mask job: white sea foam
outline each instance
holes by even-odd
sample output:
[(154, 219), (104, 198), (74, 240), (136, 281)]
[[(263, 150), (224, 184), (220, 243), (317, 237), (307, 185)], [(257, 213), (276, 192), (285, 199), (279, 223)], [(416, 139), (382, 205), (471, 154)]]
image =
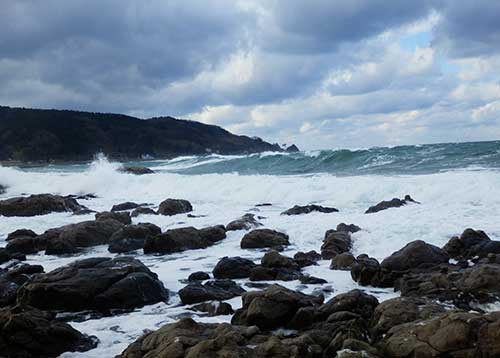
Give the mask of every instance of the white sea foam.
[[(96, 211), (109, 210), (112, 205), (125, 201), (147, 202), (157, 205), (167, 197), (189, 199), (194, 207), (194, 214), (207, 216), (195, 218), (179, 215), (173, 217), (148, 215), (134, 218), (134, 222), (152, 222), (164, 229), (191, 225), (197, 227), (227, 223), (254, 208), (255, 203), (271, 202), (273, 206), (259, 208), (258, 214), (265, 226), (288, 233), (292, 244), (284, 253), (292, 256), (297, 251), (319, 250), (324, 232), (342, 222), (357, 224), (364, 229), (354, 235), (354, 254), (366, 253), (381, 260), (410, 241), (421, 239), (441, 247), (453, 235), (460, 233), (467, 227), (483, 229), (493, 238), (500, 238), (500, 174), (494, 171), (460, 171), (414, 176), (364, 176), (338, 177), (331, 175), (282, 176), (223, 174), (186, 175), (165, 172), (141, 176), (117, 172), (119, 165), (100, 158), (88, 170), (76, 172), (46, 170), (37, 172), (0, 167), (0, 182), (10, 188), (3, 198), (29, 193), (85, 194), (94, 192), (99, 198), (81, 202)], [(82, 354), (68, 353), (62, 357), (95, 357), (112, 356), (120, 352), (146, 329), (154, 329), (187, 313), (174, 293), (185, 285), (179, 281), (198, 269), (209, 272), (222, 256), (243, 256), (258, 262), (264, 253), (258, 251), (240, 250), (239, 243), (244, 231), (228, 232), (228, 237), (219, 244), (209, 248), (160, 257), (137, 254), (139, 258), (154, 271), (172, 292), (171, 303), (149, 306), (128, 314), (71, 324), (77, 329), (89, 334), (97, 335), (101, 341), (97, 349)], [(0, 218), (0, 246), (4, 245), (5, 236), (15, 229), (28, 228), (40, 233), (49, 228), (69, 223), (91, 219), (93, 215), (75, 216), (67, 214), (52, 214), (31, 218)], [(327, 279), (335, 294), (357, 287), (347, 272), (329, 270), (329, 261), (322, 261), (320, 265), (308, 268), (307, 273)], [(42, 254), (30, 256), (28, 262), (42, 264), (48, 271), (79, 258), (97, 256), (112, 256), (104, 245), (88, 250), (76, 257), (46, 256)], [(366, 215), (364, 210), (382, 200), (400, 197), (409, 194), (423, 203)], [(313, 213), (299, 216), (281, 216), (280, 212), (296, 204), (307, 204), (312, 202), (338, 208), (341, 212), (330, 214)], [(297, 281), (279, 283), (309, 293), (319, 285), (302, 285)], [(396, 296), (391, 290), (363, 288), (383, 299)], [(201, 321), (230, 321), (230, 315), (211, 318), (194, 316)], [(242, 303), (239, 297), (229, 301), (236, 308)]]

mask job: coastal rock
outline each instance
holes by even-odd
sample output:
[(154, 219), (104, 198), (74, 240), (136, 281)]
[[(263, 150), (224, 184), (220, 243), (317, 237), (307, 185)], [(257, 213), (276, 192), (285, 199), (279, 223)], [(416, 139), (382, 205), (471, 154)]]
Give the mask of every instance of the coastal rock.
[(323, 320), (339, 312), (348, 312), (356, 314), (366, 320), (371, 319), (375, 309), (379, 303), (377, 298), (360, 290), (356, 289), (345, 293), (337, 295), (319, 307), (317, 315), (317, 319)]
[(347, 271), (352, 270), (351, 269), (354, 264), (356, 260), (352, 254), (348, 253), (341, 253), (343, 254), (336, 255), (332, 260), (330, 266), (331, 269), (336, 270), (345, 270)]
[(125, 211), (121, 212), (111, 211), (113, 212), (106, 212), (96, 213), (95, 216), (96, 221), (110, 220), (110, 219), (118, 221), (125, 225), (130, 225), (132, 222), (130, 213)]
[(158, 214), (170, 216), (178, 214), (191, 212), (193, 209), (191, 204), (189, 201), (180, 199), (165, 199), (160, 205), (158, 209)]
[(168, 292), (156, 275), (138, 260), (128, 257), (112, 258), (92, 258), (76, 261), (68, 265), (56, 269), (48, 273), (38, 275), (22, 286), (18, 293), (18, 303), (27, 306), (31, 306), (45, 310), (56, 310), (75, 311), (92, 310), (105, 312), (111, 309), (131, 309), (168, 300)]
[(262, 329), (272, 329), (286, 326), (292, 319), (296, 313), (301, 308), (318, 306), (323, 302), (323, 297), (310, 296), (299, 292), (293, 291), (279, 285), (272, 285), (261, 291), (252, 291), (242, 296), (243, 306), (241, 309), (237, 310), (231, 321), (232, 324), (250, 326), (255, 325)]
[(328, 230), (325, 234), (322, 246), (321, 247), (321, 254), (323, 259), (331, 259), (340, 254), (344, 253), (349, 252), (352, 246), (352, 242), (350, 234), (346, 232), (334, 230)]
[(234, 313), (234, 311), (231, 305), (227, 303), (223, 302), (215, 301), (210, 302), (206, 302), (195, 305), (190, 308), (195, 311), (207, 313), (209, 316), (230, 315)]
[(290, 245), (288, 235), (274, 230), (268, 229), (256, 229), (244, 235), (241, 241), (240, 245), (242, 249), (272, 248), (280, 250), (284, 246)]
[(22, 263), (14, 263), (13, 265), (9, 265), (6, 269), (0, 270), (0, 307), (15, 304), (18, 289), (34, 274), (43, 272), (43, 267), (39, 265), (30, 265)]
[(17, 197), (0, 201), (0, 215), (9, 217), (18, 216), (27, 217), (32, 216), (43, 215), (56, 212), (75, 212), (86, 209), (88, 209), (81, 205), (74, 199), (57, 195), (47, 194), (39, 194), (37, 195), (32, 195), (28, 197)]
[(8, 251), (8, 250), (4, 248), (0, 248), (0, 264), (6, 263), (7, 262), (11, 260), (18, 260), (22, 261), (26, 260), (26, 256), (24, 254), (20, 253), (12, 253)]
[[(371, 285), (376, 286), (381, 286), (380, 279), (380, 265), (378, 261), (374, 258), (372, 258), (365, 254), (363, 254), (358, 256), (351, 266), (351, 275), (352, 279), (360, 285), (363, 286)], [(388, 285), (389, 286), (393, 285), (393, 279)]]
[(132, 167), (128, 166), (120, 169), (120, 171), (124, 173), (137, 175), (154, 174), (155, 172), (149, 168), (145, 167)]
[(194, 282), (190, 283), (178, 292), (181, 300), (183, 304), (192, 304), (207, 301), (223, 301), (234, 297), (239, 296), (245, 292), (245, 290), (231, 280), (215, 280), (202, 284), (199, 282)]
[(96, 337), (90, 337), (81, 333), (73, 328), (68, 324), (56, 320), (54, 314), (31, 308), (24, 309), (20, 307), (9, 307), (0, 309), (0, 351), (2, 356), (9, 357), (37, 358), (40, 357), (57, 357), (66, 352), (84, 352), (96, 347), (98, 341)]
[(497, 312), (487, 315), (482, 315), (474, 313), (450, 311), (442, 315), (431, 318), (398, 325), (390, 329), (380, 344), (385, 357), (392, 358), (421, 357), (497, 357), (500, 353), (499, 333), (500, 321), (500, 316)]
[(354, 224), (349, 224), (341, 223), (337, 225), (336, 230), (336, 231), (350, 233), (355, 233), (362, 230), (361, 229), (359, 226), (358, 226)]
[(168, 230), (162, 234), (147, 238), (144, 244), (144, 253), (154, 253), (167, 254), (195, 249), (202, 249), (213, 245), (217, 242), (223, 240), (226, 236), (224, 227), (220, 225), (218, 226), (209, 227), (199, 230), (193, 227), (180, 228)]
[(109, 241), (108, 251), (114, 253), (120, 253), (143, 249), (146, 239), (160, 234), (162, 229), (152, 223), (142, 223), (135, 225), (128, 225), (121, 228), (112, 235)]
[(320, 254), (313, 250), (312, 250), (308, 252), (298, 252), (294, 255), (294, 259), (295, 261), (299, 266), (301, 268), (313, 265), (315, 265), (318, 261), (322, 259), (321, 254)]
[(8, 188), (4, 185), (1, 185), (0, 183), (0, 195), (1, 195), (5, 193), (6, 193), (7, 189)]
[(27, 229), (18, 229), (8, 234), (6, 241), (9, 241), (18, 238), (23, 237), (21, 238), (27, 237), (35, 238), (37, 235), (34, 231)]
[(125, 211), (135, 209), (141, 206), (141, 204), (139, 204), (132, 202), (126, 202), (122, 203), (114, 205), (113, 206), (110, 211), (112, 212)]
[(392, 328), (398, 325), (419, 320), (428, 319), (446, 312), (445, 308), (437, 303), (420, 298), (406, 297), (399, 297), (387, 300), (378, 305), (375, 309), (371, 323), (371, 328), (372, 334), (375, 339), (379, 339)]
[(244, 215), (240, 218), (230, 222), (226, 227), (227, 232), (228, 231), (243, 230), (249, 230), (263, 225), (255, 219), (255, 215), (250, 213)]
[(153, 209), (145, 207), (139, 207), (135, 209), (134, 209), (131, 214), (131, 217), (137, 217), (141, 215), (158, 215)]
[(374, 213), (391, 208), (395, 208), (403, 206), (408, 204), (409, 203), (415, 203), (420, 204), (420, 203), (412, 199), (410, 195), (406, 195), (403, 199), (393, 198), (392, 200), (388, 201), (383, 201), (373, 206), (366, 210), (365, 214)]
[(201, 281), (207, 280), (211, 278), (210, 277), (208, 273), (200, 271), (196, 271), (198, 272), (191, 273), (188, 277), (188, 282)]
[(36, 237), (17, 237), (7, 242), (5, 249), (11, 254), (17, 254), (15, 253), (24, 254), (34, 254), (40, 250), (37, 243)]
[(435, 266), (449, 261), (449, 256), (447, 252), (433, 245), (428, 244), (421, 240), (417, 240), (407, 244), (401, 249), (395, 252), (381, 262), (381, 268), (391, 271), (403, 271), (424, 266)]
[(54, 237), (47, 239), (45, 251), (46, 255), (55, 255), (76, 253), (82, 248), (106, 244), (108, 244), (112, 235), (123, 227), (122, 223), (112, 219), (107, 220), (87, 221), (62, 227), (59, 233), (55, 232)]
[(284, 268), (292, 270), (298, 270), (299, 266), (294, 259), (282, 255), (275, 250), (271, 250), (265, 254), (261, 260), (261, 266), (269, 268)]
[(285, 149), (286, 152), (291, 153), (299, 152), (300, 151), (298, 147), (294, 144), (293, 144), (289, 146)]
[(298, 271), (293, 269), (283, 268), (271, 268), (260, 265), (251, 270), (249, 278), (252, 281), (272, 281), (276, 280), (281, 281), (288, 281), (297, 280), (303, 275)]
[(253, 261), (239, 257), (228, 257), (226, 256), (219, 261), (216, 265), (213, 270), (213, 274), (214, 278), (219, 279), (233, 279), (246, 278), (250, 276), (251, 270), (257, 266)]
[(462, 233), (460, 237), (452, 237), (449, 241), (443, 248), (452, 258), (459, 260), (467, 260), (486, 257), (490, 254), (500, 254), (500, 241), (492, 241), (485, 232), (480, 230), (475, 230), (468, 228)]
[(316, 205), (312, 204), (314, 205), (310, 205), (302, 206), (296, 205), (293, 207), (281, 213), (281, 215), (295, 215), (308, 214), (312, 212), (331, 213), (340, 211), (338, 209), (330, 207), (325, 207), (318, 205)]

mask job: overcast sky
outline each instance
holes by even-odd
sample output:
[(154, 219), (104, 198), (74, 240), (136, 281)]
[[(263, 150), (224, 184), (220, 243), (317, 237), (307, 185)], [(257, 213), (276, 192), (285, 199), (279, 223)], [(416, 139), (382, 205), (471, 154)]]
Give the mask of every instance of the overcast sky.
[(235, 133), (259, 136), (271, 142), (294, 143), (305, 149), (373, 146), (500, 139), (500, 0), (437, 0), (433, 1), (379, 0), (136, 0), (65, 0), (23, 1), (0, 0), (0, 105), (125, 113), (143, 118), (168, 115), (220, 125)]

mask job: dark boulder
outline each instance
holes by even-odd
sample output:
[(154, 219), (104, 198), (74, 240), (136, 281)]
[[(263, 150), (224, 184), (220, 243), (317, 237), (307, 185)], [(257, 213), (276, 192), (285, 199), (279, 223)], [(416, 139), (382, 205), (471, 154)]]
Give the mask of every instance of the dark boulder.
[(109, 241), (108, 251), (114, 253), (120, 253), (143, 249), (145, 241), (148, 237), (153, 237), (161, 233), (161, 228), (151, 223), (142, 223), (135, 225), (128, 225), (121, 228), (112, 235)]
[(302, 276), (301, 272), (294, 269), (284, 268), (274, 268), (266, 267), (259, 265), (251, 270), (249, 277), (251, 281), (272, 281), (276, 280), (281, 281), (287, 281), (298, 280)]
[(188, 277), (188, 282), (201, 281), (207, 280), (211, 278), (210, 277), (208, 273), (200, 271), (196, 271), (198, 272), (191, 273)]
[(140, 207), (135, 209), (134, 209), (131, 214), (131, 217), (137, 217), (141, 215), (158, 215), (153, 209), (145, 207)]
[(323, 259), (331, 259), (340, 254), (345, 253), (350, 251), (352, 247), (352, 240), (350, 234), (346, 232), (333, 230), (326, 231), (322, 246), (321, 247), (321, 254)]
[(320, 254), (313, 250), (312, 250), (308, 252), (298, 252), (294, 255), (294, 259), (295, 261), (301, 268), (309, 266), (314, 265), (320, 260), (322, 259), (321, 254)]
[(34, 238), (38, 235), (33, 231), (28, 229), (18, 229), (8, 234), (6, 241), (7, 241), (14, 240), (12, 239), (23, 237), (21, 238), (28, 237)]
[(354, 224), (349, 224), (341, 223), (337, 225), (336, 230), (337, 231), (341, 232), (354, 233), (361, 231), (361, 228)]
[(78, 203), (74, 198), (64, 197), (58, 195), (44, 194), (39, 194), (37, 195), (32, 195), (28, 197), (17, 197), (0, 201), (0, 215), (7, 216), (21, 216), (25, 217), (41, 215), (57, 212), (75, 212), (86, 209), (88, 209)]
[(255, 215), (250, 213), (244, 215), (240, 218), (230, 222), (226, 227), (227, 232), (228, 231), (243, 230), (249, 230), (263, 225), (255, 219)]
[(325, 207), (318, 205), (316, 205), (312, 204), (314, 205), (310, 205), (302, 206), (296, 205), (293, 207), (281, 213), (281, 215), (295, 215), (308, 214), (312, 212), (331, 213), (340, 211), (338, 209), (330, 207)]
[(26, 256), (24, 254), (20, 253), (13, 253), (4, 248), (0, 248), (0, 264), (6, 263), (7, 262), (11, 260), (19, 260), (23, 261), (26, 260)]
[[(382, 284), (379, 282), (380, 278), (380, 265), (378, 261), (374, 258), (372, 258), (365, 254), (362, 254), (357, 257), (355, 261), (351, 266), (351, 275), (352, 279), (360, 285), (363, 286), (371, 285), (375, 286), (379, 286)], [(392, 279), (388, 286), (390, 286), (393, 284)]]
[(447, 252), (433, 245), (428, 244), (421, 240), (417, 240), (407, 244), (401, 249), (395, 252), (381, 262), (381, 268), (391, 271), (403, 271), (424, 266), (435, 266), (449, 261), (449, 256)]
[(152, 170), (146, 167), (133, 167), (127, 166), (129, 167), (124, 167), (119, 170), (124, 173), (138, 175), (152, 174), (156, 173)]
[(192, 304), (207, 301), (214, 301), (212, 300), (221, 301), (226, 300), (243, 294), (245, 290), (231, 280), (215, 280), (202, 284), (199, 282), (194, 282), (190, 283), (178, 292), (181, 300), (183, 304)]
[(34, 254), (40, 250), (37, 243), (37, 239), (32, 237), (19, 237), (9, 240), (5, 248), (9, 253), (13, 254), (17, 253), (24, 254)]
[(59, 233), (47, 240), (46, 244), (45, 253), (48, 255), (52, 255), (69, 254), (79, 252), (81, 248), (90, 247), (99, 245), (108, 244), (112, 235), (123, 227), (122, 223), (112, 219), (107, 220), (87, 221), (69, 225), (62, 227)]
[(199, 230), (193, 227), (178, 228), (169, 230), (157, 236), (147, 238), (144, 245), (144, 253), (154, 253), (167, 254), (195, 249), (203, 249), (213, 245), (217, 242), (223, 240), (226, 236), (224, 227), (221, 225), (217, 226), (209, 227)]
[(289, 257), (287, 257), (274, 250), (271, 250), (265, 254), (261, 260), (261, 266), (269, 268), (284, 268), (294, 270), (298, 270), (299, 267), (295, 260)]
[(15, 304), (18, 289), (34, 274), (43, 272), (43, 267), (39, 265), (30, 265), (22, 263), (15, 263), (0, 271), (0, 307)]
[(289, 153), (293, 153), (298, 152), (300, 151), (298, 147), (294, 144), (291, 145), (287, 147), (286, 147), (285, 151)]
[(0, 195), (5, 194), (7, 190), (7, 187), (4, 185), (0, 184)]
[(95, 216), (96, 221), (110, 220), (110, 219), (118, 221), (125, 225), (129, 225), (132, 223), (131, 218), (131, 216), (129, 212), (123, 211), (125, 212), (106, 212), (96, 213)]
[(500, 254), (500, 241), (492, 241), (485, 232), (480, 230), (475, 230), (468, 228), (462, 233), (460, 237), (452, 237), (449, 241), (443, 248), (452, 258), (459, 260), (481, 259), (486, 257), (490, 254)]
[(19, 307), (0, 309), (0, 356), (11, 357), (35, 358), (42, 357), (57, 357), (66, 352), (84, 352), (96, 347), (98, 342), (96, 337), (90, 337), (79, 332), (66, 323), (55, 320), (55, 314), (50, 313), (31, 308), (24, 309)]
[(406, 195), (404, 199), (393, 198), (392, 200), (388, 201), (383, 201), (373, 206), (366, 210), (365, 214), (374, 213), (391, 208), (395, 208), (403, 206), (408, 204), (409, 203), (415, 203), (420, 204), (420, 203), (412, 199), (410, 195)]
[(168, 300), (168, 292), (156, 275), (138, 260), (128, 257), (119, 257), (114, 259), (106, 258), (92, 258), (76, 261), (68, 265), (56, 269), (48, 273), (38, 275), (22, 286), (18, 293), (18, 303), (46, 310), (58, 310), (73, 311), (92, 310), (105, 312), (111, 309), (132, 309), (146, 305)]
[(371, 319), (375, 309), (379, 303), (377, 298), (362, 291), (357, 289), (345, 293), (337, 295), (319, 307), (317, 315), (319, 319), (325, 319), (336, 313), (343, 312), (350, 312), (358, 315), (367, 320)]
[(132, 202), (125, 202), (123, 203), (122, 203), (114, 205), (113, 206), (110, 211), (113, 212), (121, 211), (125, 211), (135, 209), (141, 206), (141, 204), (139, 204)]
[(328, 283), (328, 281), (324, 279), (312, 276), (307, 275), (303, 275), (299, 277), (299, 281), (303, 284), (309, 285), (314, 284), (314, 285), (319, 284), (324, 284)]
[(248, 259), (243, 258), (239, 257), (224, 257), (217, 263), (213, 270), (213, 274), (214, 278), (219, 279), (233, 279), (246, 278), (250, 276), (251, 270), (257, 266), (254, 262)]
[(195, 305), (190, 309), (194, 311), (207, 313), (209, 316), (230, 315), (234, 313), (232, 306), (228, 303), (216, 301), (206, 302)]
[(344, 270), (348, 271), (351, 270), (352, 266), (355, 264), (356, 260), (352, 254), (348, 253), (341, 253), (343, 254), (336, 255), (332, 260), (330, 266), (331, 269), (336, 270)]
[(500, 353), (500, 329), (500, 315), (496, 312), (484, 315), (475, 313), (456, 311), (452, 311), (427, 319), (404, 323), (391, 328), (379, 344), (385, 358), (427, 357), (497, 357)]
[(322, 303), (323, 297), (310, 296), (299, 292), (293, 291), (279, 285), (272, 285), (261, 291), (255, 291), (245, 294), (242, 299), (243, 303), (243, 307), (236, 312), (231, 321), (232, 324), (250, 326), (255, 325), (262, 329), (272, 329), (287, 326), (297, 312), (301, 308), (318, 306)]
[(274, 230), (266, 229), (256, 229), (244, 235), (241, 241), (240, 245), (242, 249), (272, 248), (281, 250), (283, 246), (290, 245), (288, 235)]
[(170, 216), (178, 214), (191, 212), (193, 209), (191, 204), (189, 201), (180, 199), (165, 199), (160, 205), (158, 209), (158, 214)]

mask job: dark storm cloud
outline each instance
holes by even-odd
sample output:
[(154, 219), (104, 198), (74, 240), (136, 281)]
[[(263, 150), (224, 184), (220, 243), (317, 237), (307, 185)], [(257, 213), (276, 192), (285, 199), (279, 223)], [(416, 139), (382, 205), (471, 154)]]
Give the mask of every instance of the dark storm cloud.
[(442, 19), (435, 30), (435, 44), (437, 48), (447, 51), (450, 56), (457, 57), (461, 57), (486, 56), (500, 53), (500, 2), (495, 0), (467, 0), (459, 1), (448, 0), (439, 2), (439, 7)]

